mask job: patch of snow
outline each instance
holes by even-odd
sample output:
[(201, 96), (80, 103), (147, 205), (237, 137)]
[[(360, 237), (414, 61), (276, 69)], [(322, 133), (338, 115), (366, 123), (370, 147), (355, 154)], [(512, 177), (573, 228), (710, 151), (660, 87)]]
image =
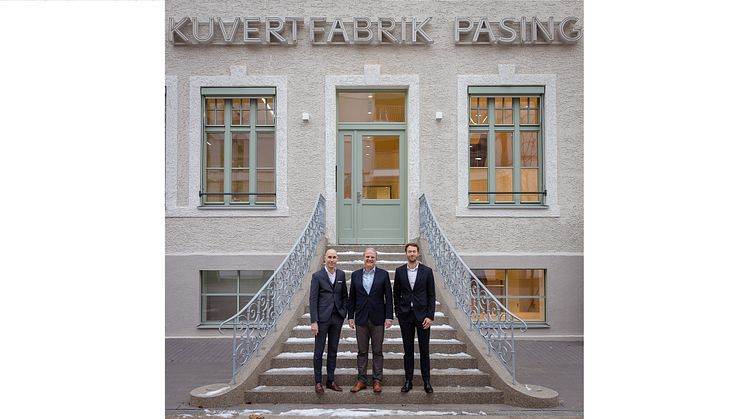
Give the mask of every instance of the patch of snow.
[(268, 410), (248, 410), (248, 409), (238, 413), (239, 415), (244, 416), (256, 415), (267, 414), (272, 414), (272, 411)]
[(200, 396), (212, 396), (220, 393), (228, 389), (230, 389), (230, 386), (226, 386), (228, 387), (223, 387), (219, 389), (210, 391), (204, 393), (199, 395)]
[(211, 417), (216, 417), (231, 418), (239, 413), (235, 411), (211, 411), (207, 409), (205, 411), (206, 416)]
[(434, 416), (457, 415), (457, 412), (449, 411), (409, 411), (401, 410), (379, 409), (360, 408), (350, 409), (323, 409), (318, 408), (314, 409), (296, 409), (280, 413), (280, 416), (311, 416), (334, 417), (361, 417), (384, 416)]
[[(276, 356), (276, 358), (287, 359), (313, 359), (313, 352), (283, 352)], [(337, 359), (344, 358), (352, 359), (357, 357), (357, 352), (347, 351), (342, 352), (337, 352)], [(384, 358), (392, 357), (401, 357), (405, 354), (396, 352), (383, 352)], [(456, 356), (459, 354), (442, 354), (449, 356)], [(464, 355), (468, 356), (468, 355), (461, 353)]]
[(462, 352), (461, 352), (453, 354), (449, 353), (431, 353), (431, 358), (435, 356), (442, 357), (464, 358), (471, 358), (471, 356), (466, 353)]

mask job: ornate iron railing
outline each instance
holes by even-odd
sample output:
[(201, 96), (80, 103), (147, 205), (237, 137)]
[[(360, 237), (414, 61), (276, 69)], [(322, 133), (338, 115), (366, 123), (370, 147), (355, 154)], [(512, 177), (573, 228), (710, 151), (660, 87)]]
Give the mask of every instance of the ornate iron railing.
[(420, 236), (427, 241), (430, 253), (438, 270), (443, 278), (446, 286), (453, 295), (459, 308), (464, 312), (470, 322), (470, 326), (477, 330), (485, 340), (490, 351), (494, 353), (499, 360), (511, 374), (515, 385), (515, 348), (514, 333), (516, 326), (520, 326), (520, 331), (525, 332), (527, 328), (526, 323), (507, 309), (474, 274), (458, 254), (443, 232), (434, 216), (424, 193), (420, 198)]
[(223, 326), (232, 325), (233, 331), (232, 372), (232, 384), (234, 384), (236, 376), (241, 367), (250, 361), (257, 351), (262, 341), (276, 324), (280, 316), (289, 306), (292, 298), (302, 282), (304, 276), (309, 270), (311, 261), (316, 251), (317, 245), (325, 230), (325, 215), (326, 201), (324, 196), (320, 194), (313, 212), (305, 228), (289, 253), (274, 273), (256, 294), (238, 313), (221, 323), (218, 330), (222, 334)]

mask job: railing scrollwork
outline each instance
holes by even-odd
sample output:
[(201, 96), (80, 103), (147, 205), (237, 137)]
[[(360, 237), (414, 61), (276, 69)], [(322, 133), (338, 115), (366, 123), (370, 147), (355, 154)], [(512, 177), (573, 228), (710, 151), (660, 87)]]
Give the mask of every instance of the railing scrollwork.
[(257, 352), (261, 343), (276, 324), (281, 314), (289, 307), (291, 299), (300, 286), (304, 277), (309, 270), (311, 261), (315, 254), (318, 243), (325, 231), (325, 217), (326, 199), (320, 194), (312, 214), (305, 228), (289, 253), (274, 273), (250, 301), (237, 313), (220, 324), (219, 331), (222, 335), (224, 327), (231, 326), (233, 330), (232, 373), (231, 383), (234, 384), (236, 376), (241, 367), (247, 364)]
[(458, 306), (465, 314), (469, 320), (471, 325), (485, 340), (489, 349), (509, 371), (515, 385), (515, 347), (514, 332), (517, 326), (524, 333), (527, 328), (526, 323), (507, 309), (474, 274), (454, 249), (437, 222), (424, 194), (420, 198), (420, 237), (427, 241), (430, 254), (448, 289), (453, 295)]

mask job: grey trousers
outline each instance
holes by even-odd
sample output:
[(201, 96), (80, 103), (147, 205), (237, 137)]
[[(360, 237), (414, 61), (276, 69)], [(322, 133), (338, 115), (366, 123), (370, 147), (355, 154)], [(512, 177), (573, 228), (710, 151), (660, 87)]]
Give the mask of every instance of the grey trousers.
[(362, 382), (368, 384), (367, 373), (369, 342), (372, 346), (373, 355), (372, 359), (373, 381), (382, 381), (383, 377), (383, 347), (384, 325), (376, 326), (369, 319), (366, 325), (356, 325), (356, 334), (358, 350), (357, 361), (358, 375), (357, 379)]

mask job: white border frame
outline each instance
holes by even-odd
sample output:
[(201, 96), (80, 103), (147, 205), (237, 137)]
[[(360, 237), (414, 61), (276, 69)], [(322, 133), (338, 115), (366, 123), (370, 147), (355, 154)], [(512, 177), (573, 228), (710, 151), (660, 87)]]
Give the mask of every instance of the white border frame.
[[(560, 217), (560, 210), (558, 202), (557, 173), (558, 160), (557, 141), (556, 78), (556, 74), (515, 74), (515, 65), (498, 65), (498, 74), (476, 75), (458, 75), (458, 90), (456, 108), (458, 112), (458, 137), (457, 141), (458, 175), (458, 202), (456, 212), (456, 217)], [(468, 194), (469, 156), (468, 152), (469, 138), (469, 117), (468, 86), (504, 86), (541, 85), (545, 86), (544, 103), (544, 178), (547, 194), (544, 206), (538, 207), (514, 208), (468, 208)]]
[[(190, 76), (189, 89), (189, 138), (188, 207), (172, 208), (166, 212), (166, 216), (197, 217), (286, 217), (290, 215), (287, 200), (287, 76), (279, 76), (247, 75), (246, 66), (230, 66), (230, 76)], [(201, 87), (251, 87), (253, 86), (274, 86), (276, 90), (276, 123), (275, 127), (276, 149), (276, 208), (269, 209), (247, 208), (235, 209), (219, 208), (199, 209), (200, 201), (199, 197), (201, 161), (200, 157), (202, 128), (201, 123)], [(176, 149), (172, 150), (172, 155), (167, 148), (167, 160), (177, 161)]]
[(336, 152), (337, 146), (336, 93), (338, 88), (383, 89), (407, 89), (407, 95), (407, 179), (407, 229), (408, 241), (418, 236), (419, 222), (420, 168), (419, 139), (420, 94), (419, 87), (419, 76), (415, 74), (393, 75), (380, 75), (380, 65), (364, 65), (364, 75), (328, 75), (325, 79), (325, 136), (326, 140), (325, 181), (325, 192), (327, 200), (326, 232), (329, 244), (337, 244), (336, 214), (335, 170), (337, 159)]

